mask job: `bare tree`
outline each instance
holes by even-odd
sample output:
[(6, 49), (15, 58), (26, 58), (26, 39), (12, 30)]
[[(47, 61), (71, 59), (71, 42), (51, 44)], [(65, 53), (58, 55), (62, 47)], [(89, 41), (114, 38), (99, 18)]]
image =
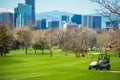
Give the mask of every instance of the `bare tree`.
[(71, 52), (75, 53), (76, 57), (80, 57), (80, 55), (81, 53), (83, 58), (85, 55), (84, 56), (86, 49), (87, 51), (88, 45), (88, 43), (91, 43), (87, 41), (90, 41), (88, 37), (88, 32), (87, 34), (88, 30), (85, 28), (77, 28), (75, 29), (71, 29), (69, 30), (68, 28), (68, 30), (64, 32), (60, 32), (62, 33), (58, 36), (60, 48), (65, 51), (70, 52)]
[(103, 32), (101, 33), (96, 35), (97, 41), (96, 42), (96, 46), (102, 53), (104, 51), (107, 55), (107, 50), (109, 49), (109, 45), (112, 41), (114, 37), (114, 32)]
[(47, 31), (33, 31), (32, 45), (32, 46), (35, 51), (35, 55), (37, 50), (42, 50), (42, 54), (44, 54), (44, 50), (48, 48), (47, 35)]
[(6, 56), (6, 53), (9, 53), (10, 48), (11, 50), (12, 42), (12, 38), (13, 38), (9, 30), (7, 25), (3, 24), (1, 25), (0, 26), (0, 55), (2, 56)]
[(20, 42), (20, 46), (24, 48), (25, 50), (25, 54), (27, 54), (27, 50), (31, 43), (31, 32), (29, 28), (23, 28), (25, 29), (21, 29), (17, 31), (17, 40), (21, 41)]
[(48, 50), (50, 50), (50, 57), (54, 56), (53, 55), (53, 46), (57, 46), (58, 43), (57, 34), (58, 31), (57, 30), (53, 31), (51, 29), (47, 31), (46, 34), (47, 47)]
[(119, 40), (115, 40), (112, 42), (111, 43), (111, 50), (118, 53), (120, 58), (120, 38)]
[(32, 47), (35, 51), (35, 55), (37, 52), (38, 49), (39, 51), (39, 44), (41, 37), (41, 31), (32, 31), (32, 37), (33, 35), (32, 40)]
[(111, 43), (110, 42), (110, 46), (111, 50), (115, 52), (116, 54), (116, 51), (119, 55), (120, 58), (120, 30), (118, 30), (114, 32), (114, 37)]
[(97, 10), (100, 14), (101, 12), (103, 16), (107, 17), (112, 21), (120, 22), (120, 0), (90, 0), (93, 2), (97, 3), (100, 7), (101, 8)]
[(91, 29), (87, 29), (86, 32), (87, 30), (86, 35), (87, 39), (85, 40), (87, 40), (87, 44), (90, 49), (91, 49), (92, 51), (95, 46), (97, 40), (96, 37), (97, 32), (95, 30)]

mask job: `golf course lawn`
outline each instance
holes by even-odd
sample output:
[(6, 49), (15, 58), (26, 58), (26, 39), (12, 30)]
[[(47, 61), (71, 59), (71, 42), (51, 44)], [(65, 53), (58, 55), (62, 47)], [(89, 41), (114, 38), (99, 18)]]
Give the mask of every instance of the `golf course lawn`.
[(89, 57), (81, 58), (83, 57), (77, 58), (76, 58), (74, 54), (68, 54), (68, 56), (65, 56), (65, 52), (60, 51), (62, 50), (57, 50), (53, 52), (53, 57), (51, 58), (49, 57), (49, 53), (47, 50), (46, 53), (42, 55), (39, 50), (37, 53), (39, 53), (35, 55), (33, 50), (30, 50), (28, 53), (28, 55), (25, 55), (23, 50), (15, 50), (17, 51), (12, 51), (5, 57), (0, 57), (0, 80), (120, 80), (120, 58), (116, 57), (111, 57), (111, 69), (110, 71), (102, 70), (88, 70), (88, 66), (91, 60), (91, 58)]

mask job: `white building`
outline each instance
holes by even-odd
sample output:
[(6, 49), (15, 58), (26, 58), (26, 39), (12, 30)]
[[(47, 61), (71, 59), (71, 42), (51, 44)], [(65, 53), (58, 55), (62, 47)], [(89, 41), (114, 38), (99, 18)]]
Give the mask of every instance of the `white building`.
[(63, 25), (63, 31), (67, 31), (65, 30), (70, 29), (76, 28), (79, 26), (75, 23), (70, 22), (66, 23)]

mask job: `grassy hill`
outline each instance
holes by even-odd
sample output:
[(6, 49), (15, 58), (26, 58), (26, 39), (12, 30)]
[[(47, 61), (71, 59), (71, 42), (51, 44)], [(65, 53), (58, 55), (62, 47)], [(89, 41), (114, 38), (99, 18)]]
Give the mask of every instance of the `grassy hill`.
[[(112, 67), (110, 71), (102, 70), (88, 70), (88, 66), (91, 60), (91, 58), (89, 57), (81, 58), (83, 57), (77, 58), (76, 59), (74, 54), (68, 54), (68, 56), (65, 56), (66, 53), (60, 50), (54, 50), (52, 59), (49, 56), (49, 51), (45, 51), (46, 53), (42, 55), (41, 52), (42, 51), (38, 51), (36, 55), (35, 55), (33, 50), (31, 48), (28, 55), (25, 55), (23, 50), (20, 50), (12, 51), (5, 57), (0, 57), (0, 80), (120, 80), (120, 58), (115, 57), (111, 57), (111, 67)], [(88, 55), (89, 54), (85, 55), (88, 56)]]

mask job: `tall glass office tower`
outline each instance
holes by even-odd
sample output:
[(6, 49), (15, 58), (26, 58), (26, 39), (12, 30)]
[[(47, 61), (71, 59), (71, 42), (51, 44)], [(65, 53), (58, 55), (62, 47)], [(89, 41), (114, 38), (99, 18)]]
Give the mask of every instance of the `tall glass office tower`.
[(101, 30), (102, 25), (100, 24), (102, 24), (102, 20), (101, 16), (93, 16), (87, 15), (83, 15), (82, 18), (82, 26), (85, 27), (90, 28), (97, 29)]
[(82, 18), (82, 26), (85, 27), (89, 28), (93, 28), (93, 16), (87, 15), (83, 15)]
[(31, 5), (23, 4), (24, 3), (19, 3), (17, 8), (13, 9), (15, 10), (14, 13), (15, 11), (14, 15), (14, 19), (15, 21), (14, 22), (16, 27), (23, 27), (27, 25), (31, 24), (32, 20), (32, 9)]
[(102, 25), (101, 27), (102, 21), (102, 20), (101, 16), (93, 16), (93, 28), (96, 29), (101, 29)]
[(35, 24), (35, 0), (25, 0), (25, 2), (27, 5), (31, 5), (32, 7), (32, 23)]

